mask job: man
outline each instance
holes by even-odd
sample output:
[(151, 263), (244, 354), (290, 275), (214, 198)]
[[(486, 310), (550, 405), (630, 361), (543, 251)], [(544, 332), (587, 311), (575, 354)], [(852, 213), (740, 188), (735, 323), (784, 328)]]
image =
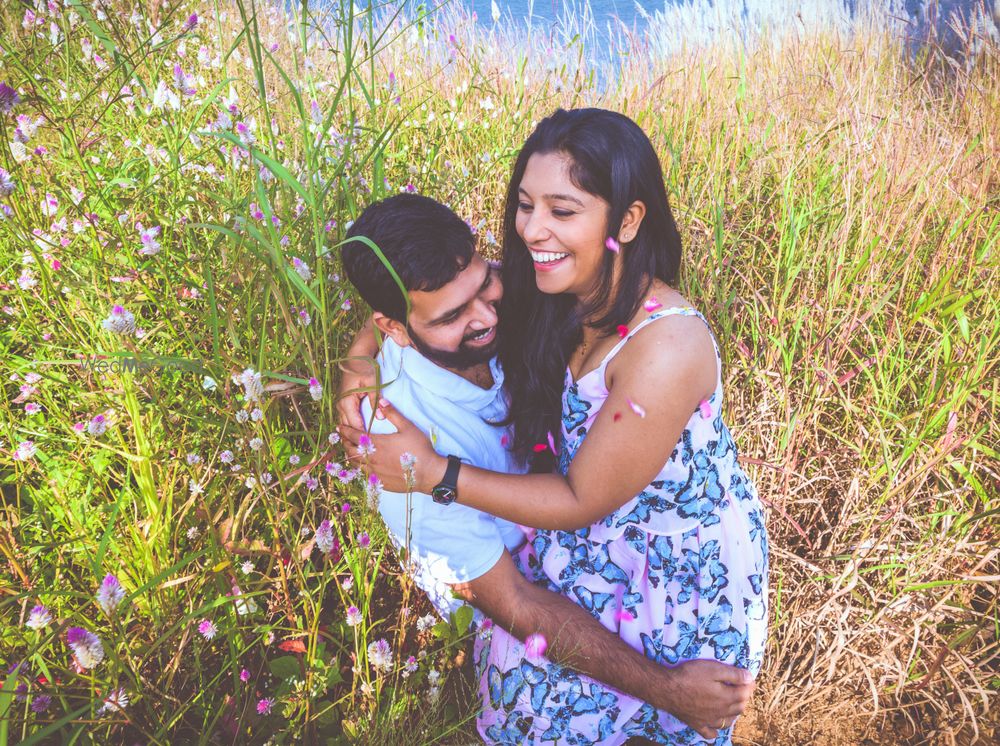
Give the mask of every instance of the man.
[[(350, 229), (342, 251), (345, 273), (373, 310), (372, 324), (385, 339), (377, 358), (383, 396), (416, 425), (429, 434), (437, 451), (497, 472), (515, 470), (506, 448), (507, 434), (501, 424), (506, 414), (502, 373), (495, 360), (497, 308), (502, 292), (499, 277), (474, 248), (474, 238), (467, 224), (446, 207), (426, 197), (402, 194), (368, 207)], [(741, 713), (753, 687), (748, 673), (713, 661), (690, 661), (671, 669), (653, 662), (621, 640), (573, 600), (530, 584), (520, 573), (511, 554), (526, 541), (521, 529), (510, 523), (455, 502), (447, 474), (433, 494), (385, 495), (378, 506), (394, 544), (405, 551), (416, 581), (445, 619), (464, 599), (520, 641), (534, 635), (547, 642), (548, 659), (533, 659), (525, 675), (540, 667), (566, 666), (584, 675), (561, 676), (574, 691), (545, 691), (538, 696), (579, 702), (599, 697), (611, 687), (678, 717), (707, 737), (714, 737), (716, 727)], [(345, 396), (340, 411), (345, 423), (360, 429), (370, 422), (372, 432), (393, 432), (388, 420), (373, 418), (367, 396)], [(536, 696), (523, 685), (484, 681), (482, 689), (486, 697), (495, 683), (498, 696)], [(351, 348), (350, 357), (371, 357), (376, 347), (371, 333), (362, 333)], [(525, 741), (543, 739), (544, 722), (514, 724)], [(625, 742), (625, 735), (580, 734), (580, 742)], [(347, 375), (341, 389), (356, 388), (360, 379)]]

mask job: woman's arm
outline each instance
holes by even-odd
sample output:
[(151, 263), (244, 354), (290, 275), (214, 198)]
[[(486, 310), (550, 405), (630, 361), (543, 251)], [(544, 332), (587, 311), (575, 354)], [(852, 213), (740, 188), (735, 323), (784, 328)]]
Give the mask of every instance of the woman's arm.
[[(680, 317), (652, 325), (633, 337), (614, 360), (613, 373), (609, 371), (610, 395), (572, 462), (567, 477), (553, 474), (513, 475), (494, 472), (463, 464), (457, 481), (459, 502), (526, 526), (545, 529), (574, 530), (585, 527), (611, 513), (645, 488), (663, 467), (699, 402), (711, 395), (716, 379), (716, 362), (711, 339), (701, 320)], [(398, 459), (406, 451), (417, 457), (414, 473), (417, 491), (428, 492), (444, 477), (447, 458), (434, 452), (426, 438), (386, 402), (381, 410), (400, 431), (398, 435), (372, 437), (377, 451), (367, 457), (370, 469), (380, 477), (388, 489), (395, 489), (395, 480), (402, 479)], [(355, 444), (360, 433), (345, 433), (345, 437)]]

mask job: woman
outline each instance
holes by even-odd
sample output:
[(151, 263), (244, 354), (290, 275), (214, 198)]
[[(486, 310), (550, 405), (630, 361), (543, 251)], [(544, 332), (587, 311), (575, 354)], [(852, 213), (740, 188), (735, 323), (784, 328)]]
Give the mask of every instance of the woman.
[[(657, 156), (643, 130), (625, 116), (596, 108), (556, 112), (536, 127), (515, 162), (504, 215), (503, 295), (498, 332), (514, 434), (512, 449), (531, 465), (531, 474), (509, 475), (461, 465), (455, 483), (458, 501), (537, 530), (518, 559), (527, 577), (576, 601), (646, 656), (669, 666), (693, 658), (712, 658), (759, 672), (766, 635), (767, 542), (761, 507), (753, 486), (738, 464), (735, 445), (722, 419), (721, 360), (707, 321), (673, 287), (680, 265), (681, 241), (670, 211)], [(621, 696), (568, 707), (546, 700), (546, 687), (529, 702), (504, 698), (504, 685), (530, 656), (521, 643), (496, 629), (484, 662), (486, 706), (479, 725), (489, 739), (515, 738), (518, 724), (544, 718), (554, 738), (571, 743), (576, 733), (635, 735), (661, 743), (702, 743), (703, 738), (670, 715)], [(383, 403), (383, 411), (400, 433), (376, 438), (369, 466), (390, 490), (407, 491), (399, 456), (408, 452), (417, 458), (412, 477), (417, 491), (430, 492), (453, 470), (422, 433)], [(729, 742), (732, 723), (724, 723), (716, 744)], [(345, 428), (345, 438), (356, 443), (362, 433)]]

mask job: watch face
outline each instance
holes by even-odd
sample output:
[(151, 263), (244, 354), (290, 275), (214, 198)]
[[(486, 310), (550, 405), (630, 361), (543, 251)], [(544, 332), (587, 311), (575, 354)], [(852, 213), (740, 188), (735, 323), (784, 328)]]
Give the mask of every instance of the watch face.
[(456, 491), (452, 488), (447, 486), (439, 485), (432, 489), (432, 497), (435, 502), (441, 504), (449, 504), (455, 501), (456, 497)]

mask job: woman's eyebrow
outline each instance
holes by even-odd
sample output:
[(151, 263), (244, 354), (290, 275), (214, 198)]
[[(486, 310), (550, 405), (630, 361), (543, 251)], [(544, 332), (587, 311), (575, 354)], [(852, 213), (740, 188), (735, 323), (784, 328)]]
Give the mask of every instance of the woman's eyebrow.
[[(558, 194), (546, 194), (541, 196), (548, 201), (563, 200), (572, 202), (584, 208), (584, 203), (577, 198), (570, 195), (556, 193)], [(529, 195), (521, 186), (517, 190), (527, 196)]]

